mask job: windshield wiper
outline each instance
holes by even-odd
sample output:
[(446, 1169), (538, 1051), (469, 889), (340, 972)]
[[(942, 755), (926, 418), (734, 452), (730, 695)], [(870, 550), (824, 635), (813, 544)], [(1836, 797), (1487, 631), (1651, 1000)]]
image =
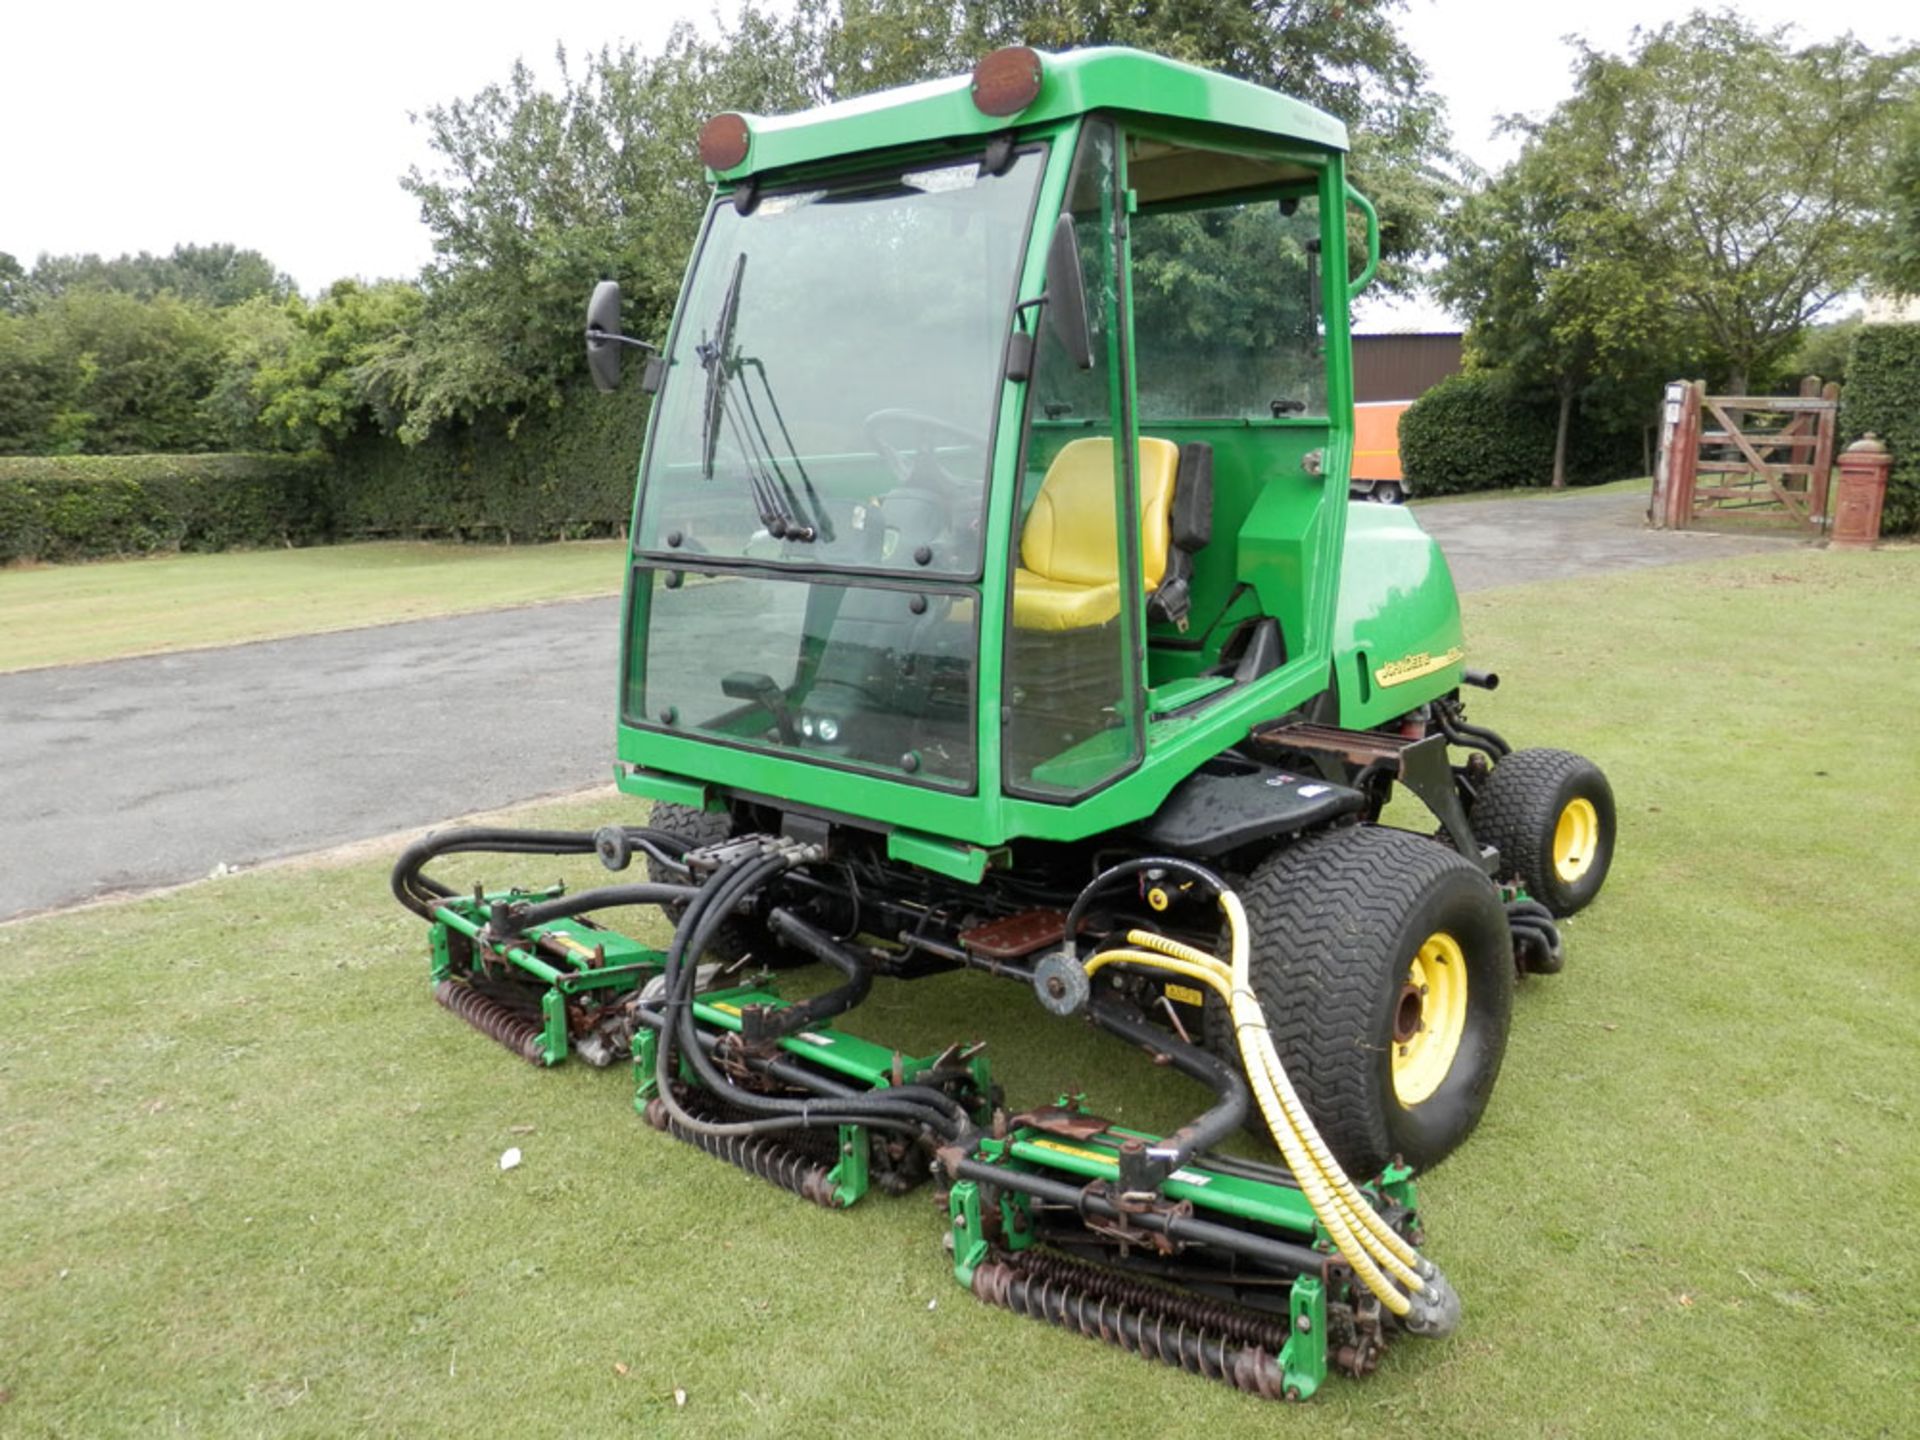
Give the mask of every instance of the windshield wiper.
[(727, 348), (736, 316), (746, 257), (743, 251), (737, 258), (710, 338), (702, 341), (695, 350), (707, 377), (703, 410), (704, 428), (701, 470), (704, 478), (712, 478), (723, 410)]
[(748, 485), (760, 521), (773, 538), (808, 542), (823, 534), (831, 541), (817, 495), (794, 454), (794, 463), (822, 521), (820, 525), (799, 518), (800, 505), (781, 468), (744, 382), (740, 394), (748, 414), (745, 425), (728, 405), (729, 387), (747, 364), (756, 367), (783, 434), (787, 429), (767, 383), (764, 364), (729, 352), (740, 299), (746, 254), (738, 254), (711, 337), (696, 347), (696, 354), (707, 373), (703, 418), (702, 476), (712, 479), (722, 424), (727, 425), (745, 462)]

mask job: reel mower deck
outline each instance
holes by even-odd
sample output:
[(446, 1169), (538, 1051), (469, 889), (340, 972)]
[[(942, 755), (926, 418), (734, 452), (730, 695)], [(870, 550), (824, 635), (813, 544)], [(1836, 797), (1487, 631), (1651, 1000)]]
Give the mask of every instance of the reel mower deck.
[[(928, 1184), (944, 1216), (952, 1272), (977, 1298), (1269, 1399), (1307, 1399), (1331, 1371), (1368, 1375), (1398, 1324), (1357, 1277), (1296, 1177), (1286, 1167), (1224, 1156), (1214, 1148), (1241, 1129), (1250, 1112), (1247, 1083), (1234, 1066), (1154, 1022), (1115, 991), (1062, 998), (1048, 982), (1070, 963), (1063, 948), (1035, 962), (997, 957), (980, 967), (1032, 986), (1048, 1009), (1069, 1011), (1212, 1088), (1216, 1104), (1168, 1137), (1111, 1124), (1076, 1095), (1011, 1112), (993, 1081), (985, 1044), (969, 1039), (917, 1057), (853, 1033), (838, 1023), (872, 985), (872, 966), (776, 902), (817, 855), (813, 849), (765, 836), (672, 855), (662, 834), (628, 829), (619, 841), (650, 850), (695, 883), (618, 885), (567, 896), (559, 886), (453, 895), (424, 874), (425, 862), (448, 851), (608, 852), (609, 835), (470, 831), (427, 837), (395, 867), (394, 890), (430, 923), (430, 977), (437, 1002), (523, 1059), (547, 1067), (571, 1057), (602, 1068), (633, 1057), (634, 1106), (652, 1127), (830, 1210), (852, 1207), (874, 1190), (899, 1197)], [(787, 1000), (768, 971), (740, 978), (694, 961), (697, 943), (754, 905), (768, 914), (772, 931), (844, 972), (842, 985), (806, 1000)], [(1357, 1191), (1379, 1222), (1410, 1246), (1419, 1240), (1415, 1186), (1407, 1170), (1391, 1168)], [(589, 918), (586, 911), (645, 901), (681, 909), (673, 943), (657, 950)], [(1058, 941), (1060, 925), (1031, 927)]]

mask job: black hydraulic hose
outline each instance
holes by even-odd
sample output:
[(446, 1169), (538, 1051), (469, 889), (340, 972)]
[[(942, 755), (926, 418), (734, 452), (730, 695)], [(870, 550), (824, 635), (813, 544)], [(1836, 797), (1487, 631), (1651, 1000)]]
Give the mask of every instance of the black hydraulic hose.
[(1210, 869), (1188, 860), (1169, 856), (1148, 856), (1122, 861), (1101, 872), (1081, 890), (1069, 911), (1065, 924), (1065, 936), (1069, 947), (1074, 945), (1081, 920), (1095, 895), (1117, 881), (1150, 870), (1162, 870), (1181, 874), (1208, 886), (1215, 895), (1223, 893), (1228, 889), (1223, 879)]
[[(728, 1133), (761, 1134), (847, 1123), (892, 1130), (926, 1138), (931, 1135), (970, 1145), (972, 1136), (965, 1132), (949, 1136), (940, 1126), (892, 1117), (849, 1112), (843, 1107), (849, 1102), (857, 1103), (871, 1097), (872, 1092), (858, 1089), (781, 1058), (744, 1057), (752, 1069), (784, 1083), (813, 1091), (821, 1096), (820, 1108), (802, 1113), (768, 1117), (750, 1122), (735, 1122)], [(640, 1022), (658, 1031), (668, 1023), (659, 1012), (640, 1006), (635, 1013)], [(722, 1043), (723, 1036), (700, 1031), (698, 1039), (703, 1051), (712, 1052)], [(703, 1122), (703, 1129), (715, 1122)]]
[(1174, 1241), (1217, 1248), (1245, 1257), (1266, 1270), (1291, 1276), (1322, 1274), (1330, 1257), (1300, 1244), (1269, 1238), (1194, 1217), (1153, 1211), (1123, 1212), (1117, 1203), (1100, 1193), (1034, 1173), (1018, 1171), (964, 1156), (954, 1163), (954, 1177), (1018, 1193), (1071, 1209), (1083, 1216), (1090, 1214), (1108, 1219), (1122, 1218), (1129, 1224), (1150, 1233), (1164, 1234)]
[[(547, 854), (552, 855), (594, 853), (596, 836), (591, 832), (556, 831), (502, 827), (467, 827), (430, 833), (406, 847), (396, 860), (389, 880), (397, 901), (423, 918), (432, 919), (435, 905), (456, 892), (423, 873), (425, 865), (440, 856), (456, 853)], [(627, 833), (645, 846), (659, 845), (666, 853), (684, 852), (685, 843), (668, 833), (636, 826)]]
[(1447, 706), (1436, 704), (1435, 713), (1439, 727), (1450, 743), (1465, 748), (1482, 750), (1496, 761), (1511, 754), (1511, 746), (1497, 732), (1468, 722), (1456, 713), (1450, 714)]
[(1240, 1157), (1210, 1151), (1197, 1157), (1197, 1162), (1210, 1170), (1239, 1178), (1296, 1189), (1300, 1188), (1299, 1183), (1290, 1171), (1283, 1167), (1244, 1159)]
[(1213, 1054), (1179, 1039), (1152, 1023), (1134, 1007), (1106, 996), (1095, 996), (1088, 1007), (1091, 1020), (1103, 1029), (1157, 1055), (1165, 1054), (1176, 1069), (1208, 1086), (1217, 1098), (1213, 1107), (1148, 1148), (1148, 1155), (1169, 1173), (1239, 1132), (1249, 1112), (1250, 1092), (1241, 1072)]
[(700, 1043), (690, 1000), (697, 967), (688, 959), (702, 952), (707, 938), (760, 883), (788, 866), (784, 856), (745, 856), (713, 876), (684, 913), (668, 951), (666, 1012), (669, 1019), (657, 1054), (656, 1081), (662, 1100), (674, 1117), (702, 1134), (741, 1135), (795, 1126), (751, 1121), (716, 1124), (688, 1114), (671, 1096), (672, 1052), (678, 1047), (702, 1085), (743, 1108), (770, 1117), (795, 1117), (800, 1125), (892, 1121), (951, 1134), (972, 1125), (963, 1108), (947, 1094), (918, 1087), (895, 1087), (883, 1095), (873, 1094), (845, 1103), (846, 1116), (830, 1119), (815, 1113), (815, 1102), (758, 1095), (734, 1085), (709, 1059)]
[(680, 884), (640, 882), (597, 888), (549, 900), (512, 907), (510, 918), (517, 931), (556, 919), (575, 916), (593, 911), (631, 905), (680, 903), (691, 900), (698, 892), (698, 887)]
[(874, 978), (872, 970), (822, 931), (783, 908), (771, 911), (768, 922), (775, 933), (847, 976), (846, 984), (790, 1006), (780, 1012), (779, 1033), (792, 1033), (851, 1010), (869, 994)]

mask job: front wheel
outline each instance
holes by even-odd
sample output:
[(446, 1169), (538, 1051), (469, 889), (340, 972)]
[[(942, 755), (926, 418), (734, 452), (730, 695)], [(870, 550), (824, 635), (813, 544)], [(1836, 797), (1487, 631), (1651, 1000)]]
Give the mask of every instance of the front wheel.
[(1572, 915), (1593, 901), (1604, 884), (1616, 849), (1616, 807), (1609, 783), (1600, 768), (1578, 754), (1556, 749), (1538, 748), (1515, 751), (1499, 761), (1481, 786), (1470, 817), (1476, 839), (1499, 848), (1502, 874), (1517, 879), (1530, 896), (1545, 904), (1558, 918)]
[(1509, 1027), (1515, 974), (1510, 931), (1496, 889), (1478, 867), (1431, 839), (1389, 829), (1358, 826), (1290, 845), (1264, 859), (1241, 891), (1250, 928), (1250, 975), (1282, 1062), (1324, 1138), (1349, 1174), (1370, 1178), (1396, 1159), (1422, 1171), (1457, 1149), (1478, 1124), (1499, 1073)]

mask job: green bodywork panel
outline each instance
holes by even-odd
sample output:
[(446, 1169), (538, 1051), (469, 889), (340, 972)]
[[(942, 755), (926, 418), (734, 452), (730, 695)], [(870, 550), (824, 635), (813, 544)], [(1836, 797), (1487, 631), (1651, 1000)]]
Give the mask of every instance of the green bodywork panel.
[(1358, 501), (1350, 503), (1334, 640), (1340, 726), (1351, 729), (1372, 728), (1459, 687), (1464, 666), (1464, 636), (1456, 590), (1441, 548), (1418, 524), (1414, 514), (1405, 507)]
[(1027, 127), (1069, 120), (1092, 111), (1133, 112), (1290, 138), (1342, 152), (1349, 143), (1343, 123), (1305, 104), (1262, 87), (1187, 64), (1133, 50), (1103, 47), (1043, 56), (1043, 81), (1035, 102), (1014, 119), (984, 115), (971, 101), (969, 76), (956, 76), (857, 98), (797, 114), (774, 117), (748, 116), (752, 143), (741, 166), (709, 176), (724, 183), (771, 171), (830, 165), (867, 152), (1001, 133), (1012, 124)]
[[(1196, 420), (1127, 413), (1124, 438), (1152, 436), (1213, 447), (1213, 539), (1194, 556), (1188, 627), (1141, 620), (1142, 758), (1072, 802), (1022, 798), (1002, 788), (1003, 667), (1023, 476), (1056, 448), (1047, 419), (1034, 419), (1032, 454), (1024, 454), (1030, 384), (1004, 375), (997, 397), (977, 578), (927, 576), (927, 591), (961, 598), (976, 618), (973, 782), (960, 784), (798, 758), (795, 751), (747, 743), (721, 743), (622, 708), (615, 777), (628, 793), (715, 809), (732, 796), (849, 819), (889, 832), (892, 857), (963, 880), (977, 880), (1012, 839), (1078, 842), (1150, 817), (1178, 784), (1257, 725), (1315, 703), (1337, 673), (1341, 723), (1366, 726), (1410, 709), (1457, 683), (1458, 664), (1394, 685), (1360, 684), (1359, 655), (1375, 669), (1417, 653), (1448, 654), (1459, 641), (1458, 606), (1438, 554), (1403, 513), (1375, 506), (1364, 516), (1346, 503), (1353, 434), (1348, 302), (1364, 277), (1338, 262), (1322, 266), (1317, 301), (1325, 366), (1325, 417)], [(1247, 83), (1132, 51), (1093, 50), (1044, 58), (1045, 77), (1037, 103), (1011, 119), (980, 115), (963, 76), (782, 118), (751, 118), (752, 146), (743, 167), (717, 177), (719, 206), (745, 175), (767, 185), (864, 171), (918, 147), (1010, 133), (1018, 144), (1048, 147), (1016, 293), (1021, 306), (1036, 303), (1046, 290), (1050, 219), (1063, 209), (1075, 150), (1090, 111), (1114, 115), (1132, 142), (1202, 145), (1291, 169), (1280, 190), (1316, 198), (1321, 254), (1347, 257), (1351, 213), (1363, 213), (1370, 256), (1378, 247), (1370, 212), (1345, 182), (1345, 128), (1307, 106)], [(1205, 675), (1241, 623), (1263, 615), (1277, 620), (1284, 650), (1278, 667), (1245, 682)], [(652, 553), (629, 572), (624, 674), (634, 676), (644, 653), (649, 567), (686, 562)], [(1051, 772), (1109, 773), (1105, 755), (1068, 753), (1048, 762)], [(706, 319), (685, 314), (684, 295), (667, 348)], [(1071, 422), (1058, 426), (1058, 445), (1073, 437)]]

